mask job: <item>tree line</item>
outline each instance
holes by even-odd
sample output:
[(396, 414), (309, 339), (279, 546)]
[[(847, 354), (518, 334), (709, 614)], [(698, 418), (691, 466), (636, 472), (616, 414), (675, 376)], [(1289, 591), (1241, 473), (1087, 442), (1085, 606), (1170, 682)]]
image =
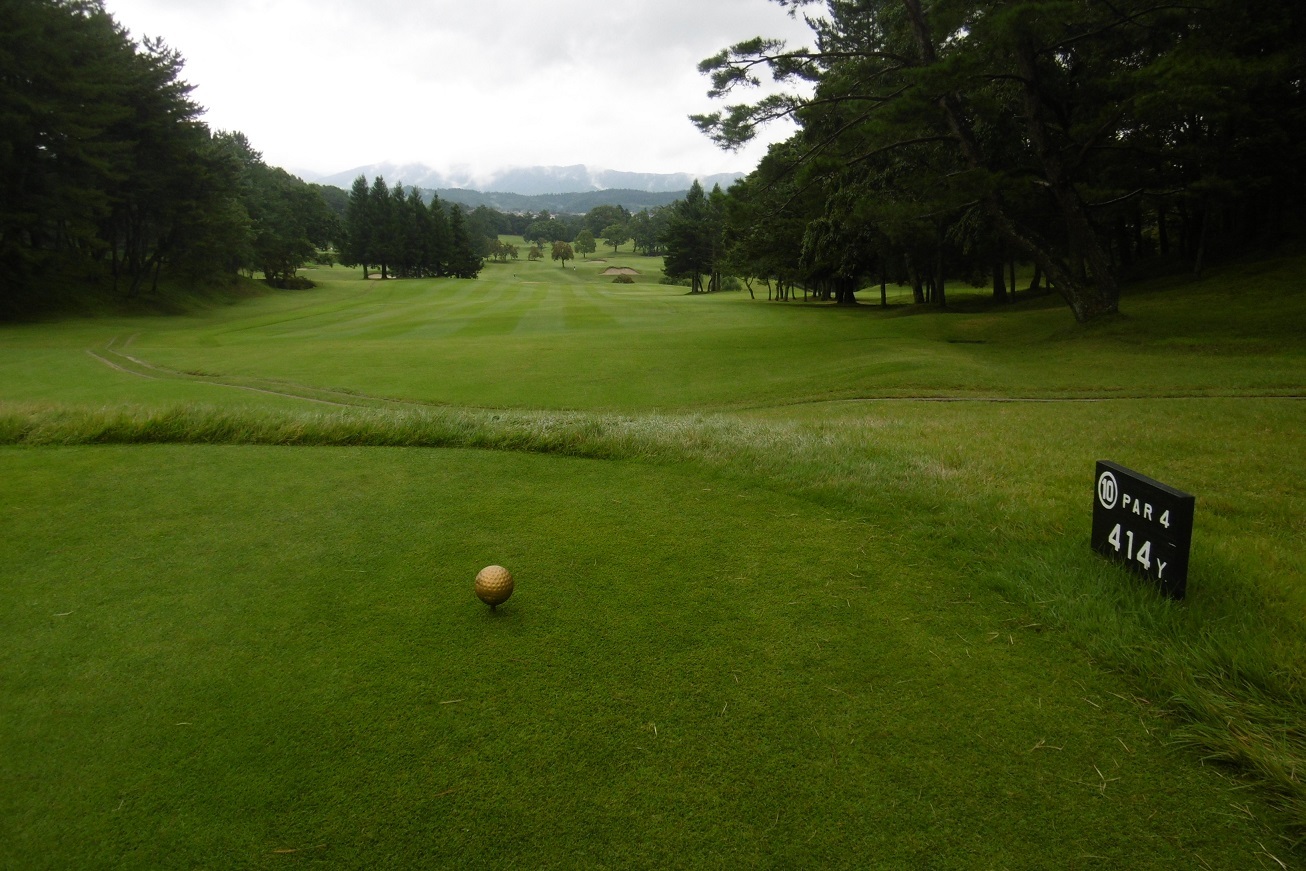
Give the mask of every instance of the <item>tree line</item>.
[(468, 227), (461, 208), (454, 204), (447, 212), (438, 197), (433, 196), (429, 206), (415, 188), (405, 189), (400, 183), (389, 189), (382, 177), (376, 177), (371, 186), (361, 174), (354, 181), (347, 201), (339, 256), (342, 264), (363, 267), (366, 278), (370, 266), (377, 266), (381, 278), (417, 278), (436, 277), (475, 278), (481, 269), (488, 236), (483, 232), (475, 235)]
[(390, 188), (380, 176), (370, 183), (360, 175), (338, 208), (343, 225), (340, 237), (339, 262), (352, 266), (375, 267), (382, 277), (475, 277), (486, 258), (501, 262), (522, 257), (522, 251), (499, 236), (520, 236), (530, 246), (524, 254), (530, 260), (552, 259), (565, 261), (596, 252), (600, 244), (616, 249), (631, 241), (635, 251), (650, 256), (662, 255), (672, 206), (645, 209), (633, 214), (619, 205), (602, 204), (583, 214), (553, 214), (549, 212), (504, 213), (483, 204), (466, 214), (459, 204), (444, 203), (436, 192), (397, 184)]
[(621, 206), (604, 204), (593, 208), (583, 215), (552, 215), (546, 209), (535, 215), (513, 216), (513, 232), (534, 245), (537, 252), (542, 252), (556, 242), (562, 241), (573, 245), (578, 253), (595, 253), (599, 242), (615, 249), (631, 241), (636, 252), (651, 256), (661, 255), (666, 221), (670, 213), (670, 206), (661, 206), (633, 213)]
[(816, 289), (844, 302), (868, 282), (909, 281), (918, 301), (944, 304), (949, 281), (992, 284), (995, 299), (1006, 300), (1014, 289), (1014, 263), (1033, 264), (1035, 286), (1044, 281), (1062, 296), (1077, 320), (1086, 321), (1117, 311), (1121, 282), (1141, 270), (1180, 265), (1198, 275), (1212, 259), (1279, 242), (1291, 234), (1302, 213), (1306, 156), (1306, 11), (1294, 0), (1198, 0), (1180, 5), (1140, 0), (1089, 3), (1078, 0), (774, 0), (796, 13), (809, 7), (815, 46), (791, 51), (781, 41), (758, 38), (739, 43), (700, 63), (718, 99), (759, 83), (761, 70), (797, 88), (693, 118), (701, 130), (726, 149), (747, 143), (767, 122), (784, 116), (797, 122), (798, 132), (772, 148), (754, 171), (715, 203), (677, 206), (697, 211), (702, 238), (694, 243), (703, 275), (730, 269)]
[(659, 207), (632, 213), (619, 205), (599, 205), (583, 215), (504, 214), (482, 205), (467, 213), (431, 194), (360, 177), (349, 192), (305, 182), (266, 162), (243, 133), (209, 130), (183, 76), (183, 58), (161, 40), (134, 41), (98, 0), (25, 0), (0, 3), (0, 314), (11, 315), (89, 298), (143, 300), (157, 293), (163, 280), (182, 293), (241, 273), (260, 273), (274, 286), (298, 286), (297, 270), (314, 259), (376, 268), (383, 277), (474, 277), (487, 257), (507, 259), (519, 253), (498, 237), (519, 234), (532, 244), (527, 256), (550, 257), (555, 241), (568, 245), (555, 260), (594, 252), (600, 244), (616, 248), (633, 240), (636, 250), (654, 257), (663, 253), (674, 208)]
[(146, 39), (137, 45), (97, 0), (27, 0), (0, 3), (0, 313), (39, 309), (85, 295), (136, 299), (157, 290), (161, 275), (197, 282), (257, 269), (274, 281), (284, 281), (320, 246), (328, 245), (337, 232), (337, 219), (318, 188), (266, 164), (241, 133), (213, 132), (199, 120), (202, 109), (190, 99), (191, 86), (181, 79), (182, 57), (161, 40)]

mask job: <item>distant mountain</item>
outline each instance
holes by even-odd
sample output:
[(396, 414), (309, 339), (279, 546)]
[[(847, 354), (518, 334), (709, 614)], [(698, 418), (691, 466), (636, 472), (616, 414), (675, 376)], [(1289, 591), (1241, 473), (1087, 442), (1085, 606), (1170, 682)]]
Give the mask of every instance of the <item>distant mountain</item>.
[(456, 170), (442, 171), (420, 163), (401, 164), (385, 162), (354, 168), (340, 173), (301, 176), (307, 181), (349, 189), (358, 176), (362, 175), (370, 181), (381, 175), (391, 186), (397, 182), (425, 189), (474, 191), (485, 193), (505, 193), (529, 196), (611, 190), (669, 193), (687, 191), (696, 177), (707, 190), (719, 183), (724, 189), (744, 174), (734, 173), (697, 176), (687, 173), (638, 173), (592, 168), (582, 165), (562, 167), (515, 167), (482, 174)]
[(469, 209), (483, 205), (505, 213), (537, 213), (544, 209), (554, 214), (584, 214), (600, 205), (619, 205), (632, 212), (656, 208), (683, 198), (687, 190), (664, 192), (618, 189), (551, 194), (526, 195), (500, 192), (484, 192), (462, 189), (423, 189), (423, 197), (428, 203), (433, 192), (443, 201), (460, 204)]

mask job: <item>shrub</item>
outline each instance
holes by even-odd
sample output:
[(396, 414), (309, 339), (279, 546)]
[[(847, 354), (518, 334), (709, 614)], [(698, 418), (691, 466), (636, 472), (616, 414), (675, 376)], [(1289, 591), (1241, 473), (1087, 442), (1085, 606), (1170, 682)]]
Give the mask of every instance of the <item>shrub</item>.
[(299, 276), (292, 276), (278, 279), (265, 279), (268, 284), (279, 289), (292, 290), (305, 290), (314, 288), (317, 285), (309, 279)]

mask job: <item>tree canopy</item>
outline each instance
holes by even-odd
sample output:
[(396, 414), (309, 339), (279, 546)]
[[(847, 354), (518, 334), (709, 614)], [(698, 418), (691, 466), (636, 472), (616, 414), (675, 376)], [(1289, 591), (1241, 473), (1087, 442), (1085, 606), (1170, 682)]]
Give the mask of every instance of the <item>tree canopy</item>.
[(557, 241), (553, 243), (551, 253), (551, 259), (555, 261), (560, 261), (565, 269), (567, 260), (574, 259), (574, 251), (570, 243), (563, 241)]
[(1000, 274), (1002, 261), (1019, 257), (1036, 265), (1082, 322), (1117, 310), (1121, 277), (1143, 257), (1183, 257), (1196, 271), (1211, 256), (1282, 238), (1290, 215), (1302, 207), (1306, 74), (1302, 9), (1290, 0), (1275, 0), (1253, 7), (1231, 0), (1205, 0), (1180, 6), (1138, 0), (1095, 4), (1069, 0), (934, 0), (775, 0), (794, 11), (812, 8), (813, 47), (791, 49), (779, 40), (745, 40), (701, 62), (718, 99), (760, 83), (762, 70), (794, 89), (693, 118), (723, 148), (739, 147), (774, 118), (791, 117), (801, 129), (749, 178), (734, 216), (773, 225), (734, 225), (741, 245), (787, 233), (788, 265), (809, 280), (847, 286), (874, 274), (904, 273), (942, 304), (945, 278)]
[(214, 133), (200, 121), (201, 108), (190, 99), (192, 87), (181, 78), (183, 59), (160, 39), (134, 43), (98, 0), (26, 0), (0, 4), (0, 313), (43, 308), (86, 293), (139, 298), (156, 289), (162, 274), (196, 280), (261, 268), (274, 281), (290, 274), (334, 233), (330, 212), (316, 190), (282, 171), (269, 168), (240, 134)]
[(630, 236), (628, 225), (624, 222), (610, 224), (602, 229), (602, 234), (603, 240), (606, 245), (611, 245), (613, 249), (613, 254), (617, 253), (619, 246), (629, 240)]
[[(672, 205), (663, 237), (665, 247), (664, 274), (671, 279), (689, 281), (692, 294), (715, 288), (715, 277), (719, 272), (717, 255), (720, 250), (718, 229), (720, 188), (714, 188), (714, 199), (709, 199), (696, 179), (685, 198)], [(704, 274), (711, 276), (707, 288), (703, 283)]]
[(587, 255), (595, 252), (597, 246), (594, 234), (587, 227), (579, 232), (574, 240), (574, 247), (575, 251), (583, 255)]
[(369, 186), (365, 176), (359, 175), (352, 184), (346, 209), (340, 259), (347, 266), (363, 266), (365, 277), (374, 265), (383, 278), (477, 277), (487, 254), (503, 258), (515, 254), (515, 249), (482, 237), (469, 226), (470, 222), (456, 203), (447, 210), (438, 197), (433, 195), (429, 206), (415, 188), (406, 189), (399, 183), (390, 189), (382, 176), (377, 176)]

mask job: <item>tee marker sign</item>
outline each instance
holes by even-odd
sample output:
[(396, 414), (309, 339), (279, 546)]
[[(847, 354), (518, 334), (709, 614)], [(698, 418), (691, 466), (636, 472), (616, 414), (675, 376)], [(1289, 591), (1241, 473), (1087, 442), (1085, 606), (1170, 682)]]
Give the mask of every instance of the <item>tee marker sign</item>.
[(1195, 502), (1195, 497), (1109, 461), (1097, 461), (1096, 482), (1091, 541), (1092, 548), (1101, 555), (1124, 564), (1137, 574), (1154, 582), (1170, 597), (1181, 600), (1185, 595)]

